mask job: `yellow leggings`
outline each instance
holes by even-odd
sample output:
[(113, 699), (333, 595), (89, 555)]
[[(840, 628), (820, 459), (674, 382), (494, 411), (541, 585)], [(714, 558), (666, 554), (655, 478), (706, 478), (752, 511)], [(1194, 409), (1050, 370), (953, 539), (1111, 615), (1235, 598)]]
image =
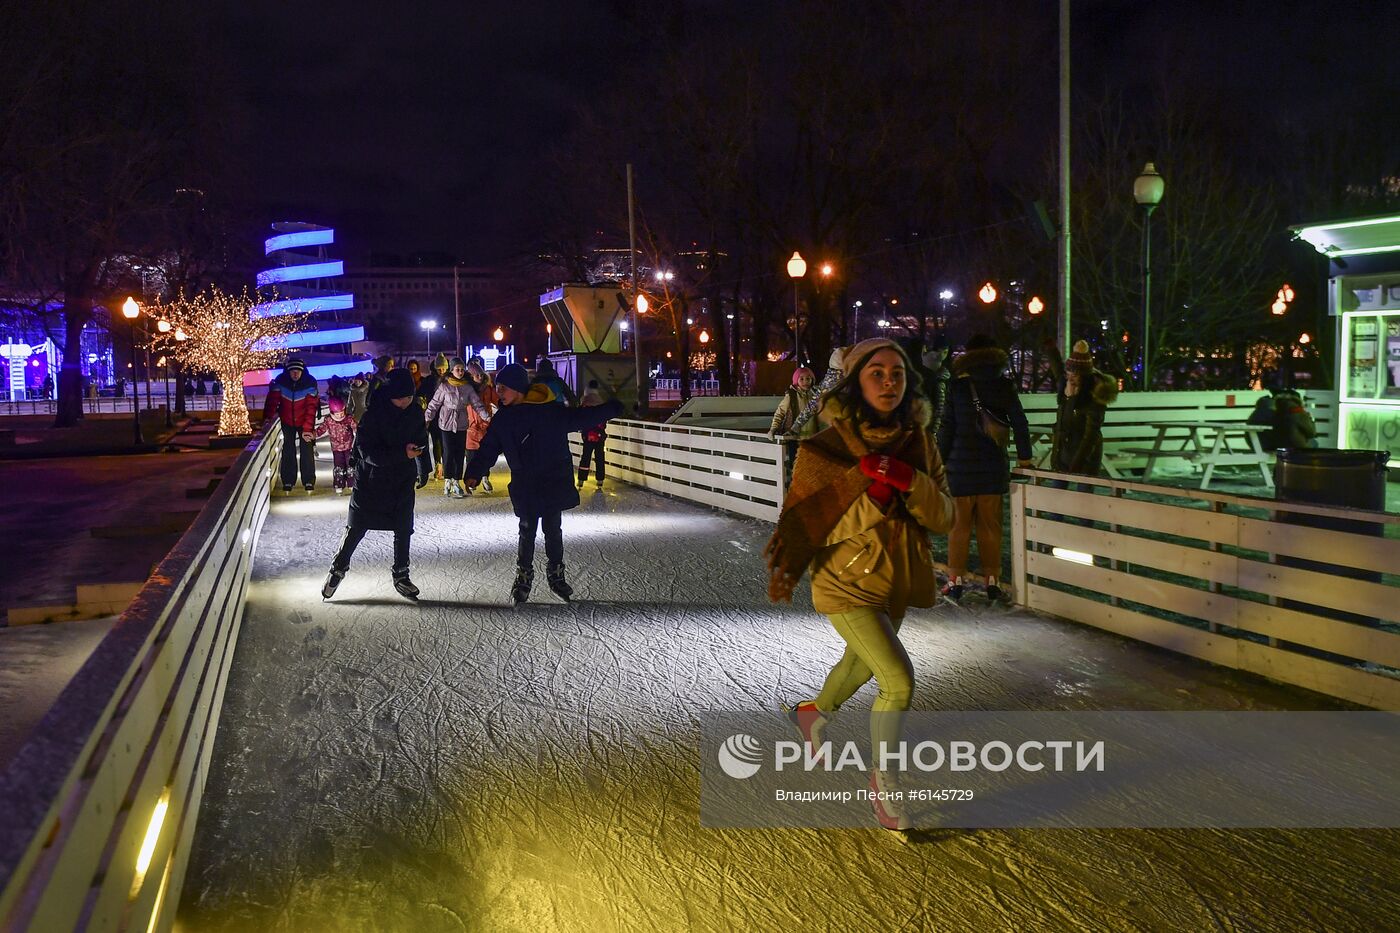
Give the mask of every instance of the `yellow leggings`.
[(911, 662), (898, 636), (902, 619), (891, 622), (887, 614), (874, 607), (862, 607), (845, 612), (830, 614), (828, 618), (847, 644), (841, 658), (830, 672), (816, 700), (817, 707), (825, 712), (834, 712), (873, 676), (877, 681), (879, 691), (871, 712), (872, 751), (877, 761), (882, 745), (892, 748), (900, 741), (904, 713), (910, 707), (913, 685), (913, 670)]

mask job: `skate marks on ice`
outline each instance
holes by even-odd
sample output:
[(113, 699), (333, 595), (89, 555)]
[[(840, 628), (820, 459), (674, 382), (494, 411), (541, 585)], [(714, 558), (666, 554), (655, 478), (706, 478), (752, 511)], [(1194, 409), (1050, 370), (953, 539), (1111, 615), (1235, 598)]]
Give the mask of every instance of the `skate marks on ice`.
[[(1138, 929), (1285, 926), (1356, 928), (1398, 906), (1392, 890), (1375, 882), (1398, 863), (1395, 839), (1385, 833), (1041, 832), (928, 832), (900, 845), (880, 830), (714, 831), (699, 827), (698, 737), (707, 710), (767, 709), (811, 694), (840, 650), (827, 623), (807, 610), (768, 605), (759, 557), (769, 529), (638, 492), (590, 497), (565, 519), (567, 560), (579, 603), (563, 606), (541, 586), (520, 611), (505, 608), (513, 570), (514, 522), (504, 495), (447, 503), (421, 494), (413, 567), (425, 600), (413, 605), (392, 592), (388, 535), (369, 535), (334, 601), (322, 604), (317, 593), (337, 532), (333, 519), (273, 510), (240, 638), (181, 912), (189, 930), (732, 929)], [(1299, 697), (1094, 632), (1016, 612), (952, 613), (941, 608), (912, 615), (907, 624), (919, 708), (1274, 708), (1299, 703)], [(842, 715), (866, 716), (874, 687), (866, 687)]]

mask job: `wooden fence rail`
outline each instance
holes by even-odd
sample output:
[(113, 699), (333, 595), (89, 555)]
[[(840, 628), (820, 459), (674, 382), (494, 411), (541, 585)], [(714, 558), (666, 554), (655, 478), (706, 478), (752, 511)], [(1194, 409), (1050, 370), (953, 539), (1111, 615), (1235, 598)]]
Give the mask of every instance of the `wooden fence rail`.
[(173, 922), (212, 752), (224, 690), (240, 624), (257, 538), (268, 513), (271, 469), (280, 447), (280, 433), (257, 435), (237, 459), (207, 505), (58, 698), (0, 776), (0, 930), (169, 930)]
[[(1294, 503), (1036, 471), (1023, 471), (1033, 482), (1012, 485), (1013, 586), (1019, 601), (1033, 608), (1216, 663), (1381, 709), (1400, 710), (1400, 678), (1381, 668), (1400, 669), (1400, 579), (1400, 539), (1350, 530), (1304, 526), (1305, 521), (1365, 523), (1356, 527), (1377, 529), (1400, 524), (1400, 515)], [(1075, 483), (1069, 489), (1043, 484), (1046, 480)]]
[[(605, 458), (608, 476), (681, 499), (768, 521), (777, 520), (783, 493), (782, 445), (751, 433), (659, 424), (630, 420), (609, 421)], [(581, 451), (581, 441), (575, 435), (570, 438), (576, 463)]]

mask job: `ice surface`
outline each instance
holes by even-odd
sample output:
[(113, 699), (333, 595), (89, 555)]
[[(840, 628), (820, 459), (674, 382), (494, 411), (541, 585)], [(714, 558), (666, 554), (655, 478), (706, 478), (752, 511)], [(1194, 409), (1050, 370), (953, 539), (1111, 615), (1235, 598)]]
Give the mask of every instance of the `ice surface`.
[[(388, 534), (370, 533), (333, 603), (321, 603), (319, 590), (346, 504), (327, 495), (277, 501), (262, 539), (181, 909), (186, 930), (756, 930), (1380, 928), (1394, 922), (1400, 839), (1392, 832), (958, 831), (925, 834), (902, 846), (880, 830), (715, 831), (699, 826), (698, 735), (705, 711), (763, 709), (809, 696), (839, 652), (838, 638), (800, 590), (795, 608), (768, 604), (760, 554), (770, 528), (611, 483), (565, 518), (567, 558), (578, 602), (562, 606), (538, 580), (533, 603), (514, 611), (505, 607), (514, 563), (514, 522), (504, 495), (448, 502), (430, 488), (420, 493), (413, 573), (424, 599), (408, 604), (390, 588)], [(1219, 709), (1330, 708), (1325, 700), (1024, 611), (996, 610), (970, 597), (966, 606), (915, 612), (903, 629), (918, 677), (913, 705), (925, 709)], [(874, 689), (868, 686), (845, 709), (863, 717)]]

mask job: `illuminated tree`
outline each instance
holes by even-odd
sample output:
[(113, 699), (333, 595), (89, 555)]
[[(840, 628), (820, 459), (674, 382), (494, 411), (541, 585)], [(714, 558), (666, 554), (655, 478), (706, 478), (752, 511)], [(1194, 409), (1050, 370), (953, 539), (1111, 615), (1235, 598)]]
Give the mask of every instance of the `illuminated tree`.
[(259, 317), (250, 312), (262, 302), (245, 288), (241, 294), (233, 295), (212, 287), (192, 297), (181, 294), (171, 302), (156, 302), (148, 309), (152, 320), (168, 322), (169, 330), (156, 336), (165, 352), (176, 359), (189, 371), (214, 371), (223, 387), (218, 435), (246, 435), (252, 432), (242, 390), (244, 373), (270, 368), (280, 363), (286, 356), (285, 338), (305, 328), (309, 315), (301, 313)]

